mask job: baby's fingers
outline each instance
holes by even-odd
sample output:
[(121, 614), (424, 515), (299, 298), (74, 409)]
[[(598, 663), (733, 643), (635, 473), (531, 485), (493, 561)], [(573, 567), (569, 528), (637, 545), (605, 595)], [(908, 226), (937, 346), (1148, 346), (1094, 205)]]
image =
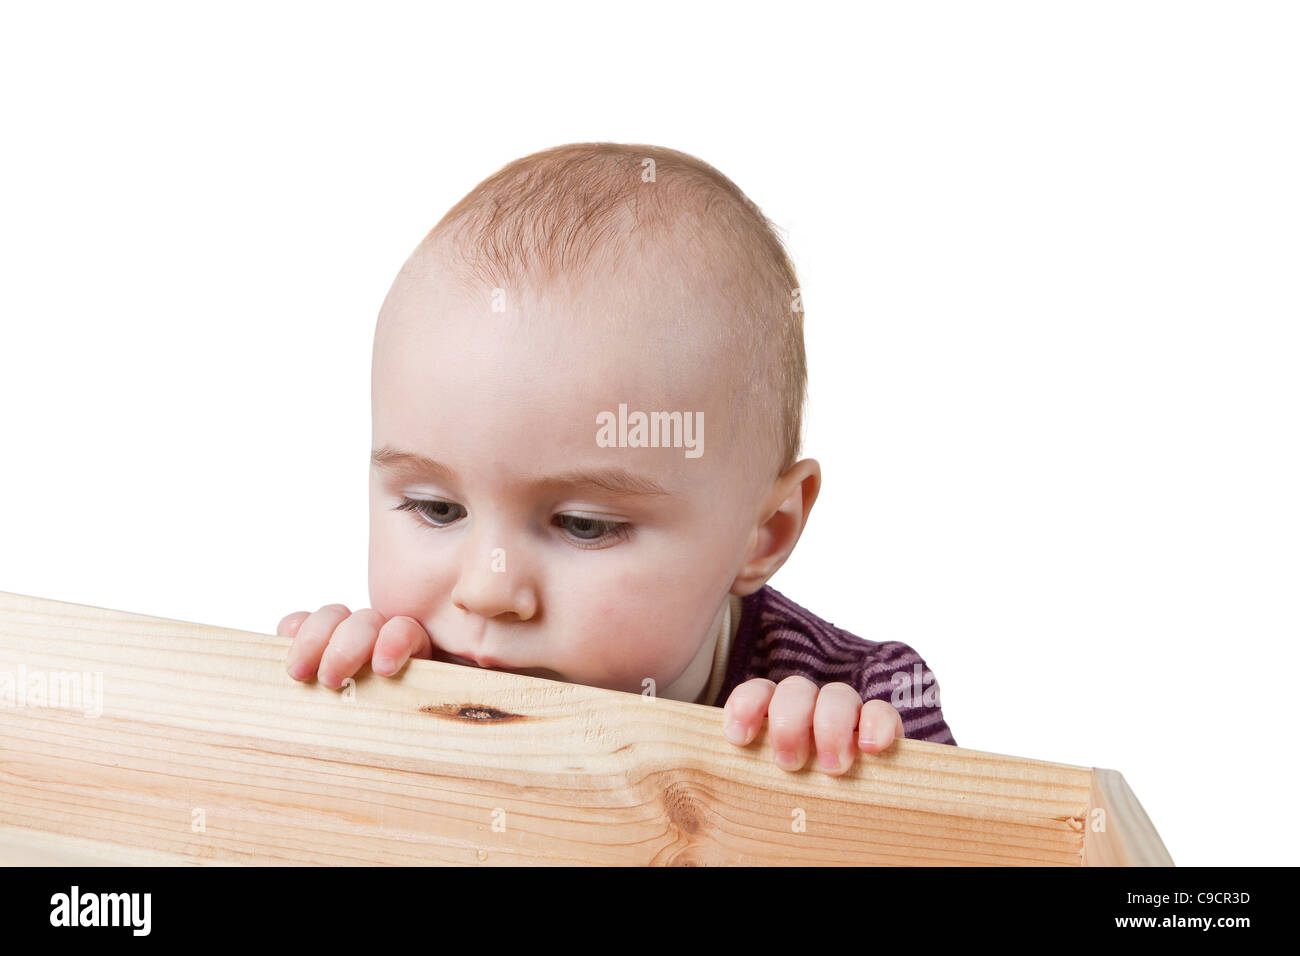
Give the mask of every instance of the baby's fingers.
[(756, 678), (747, 681), (736, 687), (729, 696), (723, 710), (724, 733), (729, 741), (739, 746), (745, 746), (755, 739), (766, 717), (769, 703), (777, 686), (772, 680)]
[(321, 683), (335, 689), (341, 686), (344, 679), (352, 676), (369, 660), (376, 644), (379, 632), (385, 621), (382, 615), (373, 609), (366, 608), (356, 611), (338, 625), (323, 654), (319, 667), (318, 678)]
[(340, 604), (331, 604), (321, 608), (302, 621), (297, 630), (287, 656), (286, 666), (291, 676), (298, 680), (308, 680), (317, 672), (322, 656), (336, 627), (351, 614), (348, 608)]
[(873, 699), (862, 704), (859, 720), (859, 748), (864, 752), (877, 752), (887, 749), (896, 737), (902, 739), (905, 735), (901, 714), (885, 700)]
[(287, 615), (279, 622), (276, 632), (277, 636), (292, 638), (295, 637), (302, 623), (310, 616), (310, 612), (301, 611)]
[(776, 764), (786, 771), (798, 771), (807, 762), (811, 743), (811, 731), (819, 687), (812, 681), (800, 674), (784, 678), (777, 686), (768, 709), (768, 738), (775, 754)]
[(853, 750), (855, 728), (859, 722), (862, 705), (861, 697), (851, 685), (843, 682), (833, 682), (823, 686), (818, 693), (813, 718), (814, 737), (819, 757), (819, 767), (825, 772), (832, 775), (842, 774), (851, 767), (855, 756)]
[(412, 657), (429, 659), (432, 655), (432, 641), (423, 626), (412, 618), (404, 616), (390, 618), (381, 628), (374, 649), (372, 669), (376, 674), (387, 676), (394, 674)]

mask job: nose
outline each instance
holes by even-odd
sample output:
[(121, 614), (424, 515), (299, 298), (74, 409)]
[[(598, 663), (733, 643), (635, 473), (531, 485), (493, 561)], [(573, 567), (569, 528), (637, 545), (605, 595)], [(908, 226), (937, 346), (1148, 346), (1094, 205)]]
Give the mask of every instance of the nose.
[(537, 612), (537, 596), (535, 586), (525, 567), (525, 557), (521, 549), (493, 543), (490, 539), (466, 541), (467, 548), (461, 557), (460, 573), (451, 594), (452, 602), (464, 611), (488, 619), (510, 614), (522, 621), (530, 620)]

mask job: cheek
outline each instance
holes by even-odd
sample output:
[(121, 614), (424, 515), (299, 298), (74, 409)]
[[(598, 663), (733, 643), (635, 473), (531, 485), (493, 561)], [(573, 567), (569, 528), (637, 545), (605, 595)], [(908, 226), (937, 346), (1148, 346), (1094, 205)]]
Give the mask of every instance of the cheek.
[(449, 563), (437, 561), (436, 549), (422, 547), (417, 535), (406, 529), (392, 526), (390, 522), (383, 520), (377, 523), (372, 520), (368, 564), (368, 575), (370, 606), (386, 617), (401, 615), (414, 617), (422, 620), (452, 586), (451, 582), (444, 580)]
[(599, 581), (587, 592), (585, 608), (579, 595), (562, 628), (575, 638), (570, 646), (571, 674), (583, 674), (608, 686), (640, 693), (642, 678), (652, 677), (662, 686), (676, 678), (697, 652), (700, 639), (717, 609), (711, 605), (717, 589), (709, 580), (692, 579), (679, 568), (652, 569), (644, 567)]

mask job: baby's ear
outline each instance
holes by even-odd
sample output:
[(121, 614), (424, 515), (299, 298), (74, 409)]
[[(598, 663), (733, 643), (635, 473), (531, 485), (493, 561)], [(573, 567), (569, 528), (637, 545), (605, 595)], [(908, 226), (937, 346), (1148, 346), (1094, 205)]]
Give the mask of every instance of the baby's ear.
[(821, 472), (819, 463), (814, 459), (803, 459), (795, 464), (775, 482), (762, 511), (767, 517), (751, 531), (749, 551), (732, 587), (732, 592), (742, 596), (759, 590), (786, 561), (798, 542), (820, 490)]

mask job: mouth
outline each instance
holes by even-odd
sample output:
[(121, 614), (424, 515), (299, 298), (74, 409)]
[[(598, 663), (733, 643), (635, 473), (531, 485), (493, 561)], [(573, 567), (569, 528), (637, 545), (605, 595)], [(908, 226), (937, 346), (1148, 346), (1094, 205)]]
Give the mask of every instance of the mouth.
[(490, 658), (485, 658), (481, 661), (474, 658), (466, 658), (451, 654), (440, 649), (435, 649), (435, 660), (459, 665), (499, 671), (508, 673), (523, 674), (528, 673), (532, 669), (518, 669), (505, 666)]
[(475, 659), (461, 657), (436, 648), (433, 659), (441, 662), (473, 667), (479, 667), (481, 666)]
[(517, 668), (505, 666), (491, 658), (486, 657), (481, 660), (454, 655), (435, 646), (432, 660), (481, 669), (564, 682), (566, 679), (556, 672), (545, 668)]

